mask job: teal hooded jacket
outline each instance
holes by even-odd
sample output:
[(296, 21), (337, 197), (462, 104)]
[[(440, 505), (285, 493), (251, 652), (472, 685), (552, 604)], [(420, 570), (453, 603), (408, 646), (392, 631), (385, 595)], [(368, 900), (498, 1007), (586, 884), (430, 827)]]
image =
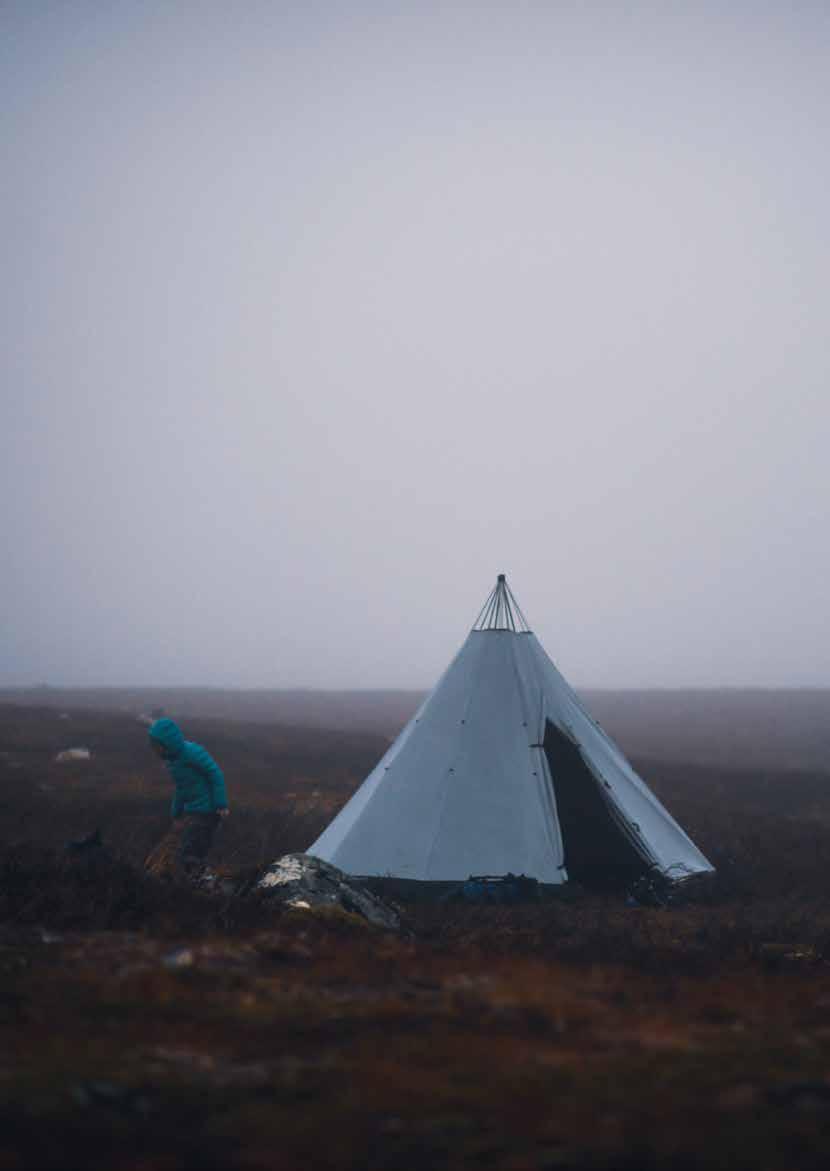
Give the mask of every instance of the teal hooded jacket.
[(150, 739), (162, 746), (165, 761), (175, 784), (175, 790), (172, 803), (172, 814), (174, 818), (186, 813), (199, 813), (214, 812), (228, 807), (223, 773), (206, 749), (197, 743), (186, 741), (178, 725), (170, 718), (162, 718), (155, 721), (149, 729)]

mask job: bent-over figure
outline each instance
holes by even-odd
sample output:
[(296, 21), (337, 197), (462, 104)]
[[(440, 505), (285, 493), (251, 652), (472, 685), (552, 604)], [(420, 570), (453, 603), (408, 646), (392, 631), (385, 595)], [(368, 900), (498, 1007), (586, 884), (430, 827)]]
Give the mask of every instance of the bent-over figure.
[(189, 878), (197, 877), (203, 866), (219, 823), (229, 813), (223, 772), (204, 747), (185, 738), (175, 721), (165, 717), (155, 721), (148, 730), (151, 746), (164, 761), (175, 785), (172, 806), (173, 827), (145, 861), (145, 868), (154, 875), (172, 877), (182, 873)]

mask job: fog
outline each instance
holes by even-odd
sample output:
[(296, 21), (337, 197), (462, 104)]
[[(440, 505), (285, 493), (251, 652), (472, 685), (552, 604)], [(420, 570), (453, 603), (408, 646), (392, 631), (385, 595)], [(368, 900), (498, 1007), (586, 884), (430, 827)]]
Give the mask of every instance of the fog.
[(572, 683), (589, 686), (830, 685), (828, 495), (830, 9), (824, 3), (356, 3), (5, 2), (0, 10), (0, 86), (3, 114), (0, 496), (5, 551), (0, 593), (0, 683), (428, 687), (455, 652), (500, 571), (505, 573), (531, 625)]

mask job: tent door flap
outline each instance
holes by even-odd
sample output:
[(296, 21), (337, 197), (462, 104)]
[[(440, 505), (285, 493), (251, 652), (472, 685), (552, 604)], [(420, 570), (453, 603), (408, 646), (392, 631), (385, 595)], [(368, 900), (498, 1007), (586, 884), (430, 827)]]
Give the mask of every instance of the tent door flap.
[(650, 869), (653, 861), (647, 847), (620, 812), (606, 788), (587, 763), (577, 744), (564, 732), (547, 719), (544, 738), (544, 750), (553, 784), (564, 849), (564, 862), (569, 878), (586, 886), (606, 888), (626, 887)]

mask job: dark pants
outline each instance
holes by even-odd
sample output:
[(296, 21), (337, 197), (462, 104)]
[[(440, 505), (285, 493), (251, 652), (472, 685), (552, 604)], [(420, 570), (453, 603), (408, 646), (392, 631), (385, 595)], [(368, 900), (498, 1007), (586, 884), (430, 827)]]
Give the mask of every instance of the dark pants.
[(192, 877), (198, 874), (211, 847), (215, 833), (221, 819), (217, 813), (191, 813), (174, 822), (169, 831), (147, 858), (145, 868), (158, 877), (171, 878), (178, 876)]
[(188, 874), (201, 867), (211, 847), (220, 819), (216, 812), (194, 813), (186, 815), (179, 855), (183, 868)]

